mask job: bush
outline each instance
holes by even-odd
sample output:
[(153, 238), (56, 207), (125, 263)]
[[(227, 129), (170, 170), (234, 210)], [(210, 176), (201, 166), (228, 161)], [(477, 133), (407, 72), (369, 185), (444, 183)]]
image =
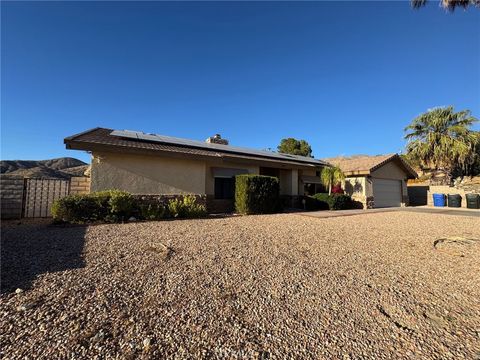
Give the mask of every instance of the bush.
[(183, 197), (183, 199), (176, 198), (171, 200), (168, 205), (168, 209), (170, 216), (174, 217), (183, 218), (197, 218), (205, 216), (207, 213), (205, 206), (200, 204), (196, 204), (196, 197), (193, 195), (188, 195)]
[(282, 207), (279, 192), (280, 194), (279, 178), (259, 175), (237, 175), (235, 183), (235, 207), (237, 212), (243, 214), (256, 214), (273, 213), (281, 211)]
[(332, 206), (329, 208), (332, 210), (341, 210), (352, 209), (353, 207), (353, 203), (351, 198), (349, 195), (339, 194), (333, 194), (332, 199), (333, 197)]
[(109, 194), (108, 205), (110, 214), (118, 219), (124, 220), (128, 218), (133, 215), (136, 209), (136, 204), (135, 200), (131, 194), (127, 192), (116, 190), (111, 190)]
[(139, 215), (142, 219), (149, 220), (158, 220), (168, 218), (169, 216), (168, 210), (164, 205), (160, 204), (150, 204), (146, 205), (144, 204), (140, 204), (139, 207)]
[(330, 195), (326, 193), (316, 193), (313, 197), (318, 201), (328, 204), (328, 208), (331, 210), (344, 210), (349, 209), (358, 208), (357, 202), (354, 202), (349, 195), (341, 194), (332, 194)]
[(327, 202), (316, 199), (314, 196), (307, 196), (303, 199), (305, 199), (305, 209), (308, 211), (327, 210), (329, 210), (329, 206)]
[(110, 222), (115, 222), (124, 221), (128, 219), (132, 216), (142, 219), (151, 220), (158, 220), (167, 218), (171, 216), (181, 218), (193, 218), (205, 216), (207, 212), (205, 206), (196, 203), (196, 197), (192, 195), (184, 196), (183, 199), (170, 200), (167, 206), (160, 203), (154, 204), (143, 204), (128, 192), (117, 190), (108, 190), (82, 195), (70, 195), (55, 201), (51, 211), (55, 222), (82, 223), (99, 221)]
[(79, 223), (83, 223), (99, 221), (115, 221), (124, 220), (133, 215), (136, 210), (136, 206), (134, 198), (129, 193), (117, 190), (107, 190), (80, 195), (70, 195), (57, 200), (53, 203), (51, 211), (54, 221), (60, 222)]
[(109, 190), (100, 192), (82, 195), (70, 195), (55, 201), (52, 205), (51, 211), (54, 220), (72, 223), (81, 223), (105, 220), (110, 214), (110, 205), (109, 207), (110, 194)]
[(327, 205), (327, 209), (331, 209), (333, 205), (333, 196), (332, 196), (327, 193), (318, 193), (312, 196), (318, 201), (323, 203)]

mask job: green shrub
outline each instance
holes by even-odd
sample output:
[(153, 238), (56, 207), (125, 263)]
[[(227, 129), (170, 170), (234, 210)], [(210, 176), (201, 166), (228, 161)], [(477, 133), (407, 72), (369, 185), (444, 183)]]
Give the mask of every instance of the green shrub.
[(168, 210), (164, 205), (160, 204), (150, 204), (146, 205), (144, 204), (140, 204), (139, 207), (139, 215), (142, 219), (149, 220), (158, 220), (168, 218), (169, 216)]
[(131, 216), (135, 210), (135, 202), (132, 196), (126, 192), (115, 190), (109, 190), (105, 191), (95, 192), (89, 194), (77, 195), (70, 195), (55, 201), (52, 205), (51, 211), (54, 221), (74, 223), (82, 223), (100, 221), (114, 221), (123, 220)]
[(136, 207), (136, 203), (134, 197), (129, 193), (124, 191), (116, 190), (112, 190), (109, 195), (108, 204), (110, 210), (110, 214), (118, 218), (123, 220), (127, 219), (135, 213)]
[(329, 206), (327, 202), (316, 199), (314, 196), (307, 196), (303, 199), (305, 199), (305, 209), (308, 211), (327, 210), (329, 210)]
[(201, 204), (197, 204), (195, 195), (188, 195), (183, 197), (183, 199), (177, 198), (171, 200), (168, 204), (168, 211), (171, 216), (177, 218), (197, 218), (205, 216), (207, 213), (205, 206)]
[(333, 205), (333, 196), (328, 194), (329, 193), (318, 193), (312, 196), (315, 198), (315, 199), (323, 204), (327, 204), (324, 206), (328, 209), (331, 209)]
[(333, 194), (333, 200), (331, 208), (331, 210), (343, 210), (352, 209), (353, 207), (353, 203), (351, 198), (349, 195), (339, 194)]
[(108, 190), (82, 195), (70, 195), (55, 201), (52, 206), (52, 215), (55, 222), (84, 223), (99, 221), (112, 222), (124, 221), (133, 216), (140, 219), (153, 220), (165, 219), (171, 216), (181, 218), (193, 218), (205, 216), (207, 212), (205, 206), (197, 203), (195, 195), (183, 196), (183, 199), (173, 199), (166, 206), (160, 203), (147, 205), (141, 203), (141, 200), (137, 200), (130, 193), (118, 190)]
[(318, 193), (313, 196), (316, 200), (328, 205), (329, 210), (344, 210), (349, 209), (358, 208), (358, 205), (353, 201), (349, 195), (341, 194), (332, 194), (330, 195), (326, 193)]
[(254, 214), (273, 213), (281, 211), (282, 207), (279, 192), (280, 190), (278, 178), (274, 177), (257, 175), (237, 175), (235, 183), (235, 207), (237, 212), (243, 214)]
[(95, 196), (95, 194), (88, 194), (86, 195), (70, 195), (55, 201), (52, 205), (52, 210), (51, 208), (52, 215), (55, 221), (60, 221), (74, 223), (82, 223), (103, 220), (108, 214), (108, 209), (105, 205), (105, 201), (103, 196)]

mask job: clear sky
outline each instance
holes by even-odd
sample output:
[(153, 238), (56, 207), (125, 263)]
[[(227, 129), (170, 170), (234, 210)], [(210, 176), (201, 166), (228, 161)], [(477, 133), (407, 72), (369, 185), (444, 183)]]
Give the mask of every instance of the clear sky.
[(435, 106), (453, 105), (458, 109), (471, 109), (475, 117), (480, 117), (480, 10), (473, 8), (448, 13), (438, 7), (437, 0), (421, 10), (412, 10), (407, 2), (179, 2), (175, 3), (157, 2), (1, 2), (1, 159), (42, 159), (65, 156), (90, 159), (86, 153), (64, 149), (63, 138), (96, 126), (135, 130), (202, 140), (215, 133), (220, 133), (234, 145), (258, 148), (275, 148), (283, 136), (306, 139), (312, 146), (315, 157), (398, 152), (404, 147), (403, 129), (415, 116)]

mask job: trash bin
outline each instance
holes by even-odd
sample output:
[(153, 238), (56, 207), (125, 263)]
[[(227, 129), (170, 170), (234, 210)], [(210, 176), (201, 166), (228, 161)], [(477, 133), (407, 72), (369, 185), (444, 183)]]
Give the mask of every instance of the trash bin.
[(471, 194), (466, 194), (466, 196), (467, 208), (474, 209), (479, 209), (480, 207), (480, 194), (470, 193)]
[(433, 196), (433, 200), (434, 206), (439, 207), (444, 207), (445, 205), (445, 195), (443, 194), (434, 193)]
[(448, 194), (448, 207), (452, 207), (457, 208), (461, 207), (462, 198), (461, 197), (459, 194)]

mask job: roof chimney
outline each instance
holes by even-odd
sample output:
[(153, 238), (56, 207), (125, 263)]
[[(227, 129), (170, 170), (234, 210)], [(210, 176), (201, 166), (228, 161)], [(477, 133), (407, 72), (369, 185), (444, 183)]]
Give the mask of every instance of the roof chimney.
[(206, 142), (209, 143), (217, 144), (228, 145), (229, 143), (227, 139), (222, 139), (220, 134), (216, 134), (213, 136), (211, 136), (206, 139)]

